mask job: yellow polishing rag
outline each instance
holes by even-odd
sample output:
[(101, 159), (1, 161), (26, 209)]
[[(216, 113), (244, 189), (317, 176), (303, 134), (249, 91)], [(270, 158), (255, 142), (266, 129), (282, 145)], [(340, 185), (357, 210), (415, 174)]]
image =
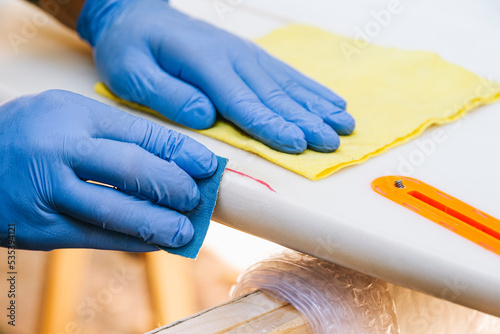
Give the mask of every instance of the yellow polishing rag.
[[(200, 132), (206, 135), (259, 155), (279, 165), (313, 180), (321, 179), (345, 167), (361, 163), (394, 147), (415, 138), (431, 125), (454, 121), (475, 107), (492, 102), (500, 97), (500, 84), (488, 81), (458, 66), (448, 63), (435, 54), (430, 52), (408, 51), (363, 44), (359, 41), (343, 37), (311, 27), (298, 25), (277, 30), (256, 42), (270, 53), (335, 91), (347, 101), (347, 109), (356, 120), (356, 129), (352, 135), (341, 137), (341, 146), (335, 153), (320, 153), (308, 150), (298, 156), (278, 152), (247, 136), (227, 122), (218, 121), (214, 127)], [(97, 84), (97, 92), (118, 101), (103, 84)], [(146, 108), (121, 100), (119, 102), (150, 111)]]

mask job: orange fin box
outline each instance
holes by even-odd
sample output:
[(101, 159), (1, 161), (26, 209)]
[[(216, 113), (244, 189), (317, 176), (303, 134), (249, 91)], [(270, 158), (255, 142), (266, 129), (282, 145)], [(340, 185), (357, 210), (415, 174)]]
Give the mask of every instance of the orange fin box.
[(397, 176), (386, 176), (375, 179), (372, 183), (371, 186), (374, 191), (387, 198), (435, 222), (461, 236), (479, 245), (488, 250), (500, 255), (500, 220), (480, 211), (469, 205), (423, 182), (409, 177)]

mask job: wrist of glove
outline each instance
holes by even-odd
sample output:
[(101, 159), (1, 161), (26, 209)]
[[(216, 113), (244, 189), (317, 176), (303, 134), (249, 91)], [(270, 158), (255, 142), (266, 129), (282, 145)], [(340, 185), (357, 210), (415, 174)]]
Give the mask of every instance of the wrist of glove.
[(103, 29), (105, 29), (108, 24), (112, 23), (113, 17), (119, 14), (120, 11), (124, 9), (131, 0), (107, 0), (103, 1), (87, 0), (84, 5), (77, 23), (77, 31), (81, 38), (88, 42), (92, 46), (94, 47)]

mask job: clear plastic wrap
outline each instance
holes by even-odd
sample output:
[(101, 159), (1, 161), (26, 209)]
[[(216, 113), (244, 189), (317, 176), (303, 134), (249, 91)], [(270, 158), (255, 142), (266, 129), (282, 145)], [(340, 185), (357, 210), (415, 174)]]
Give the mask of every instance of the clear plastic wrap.
[(444, 333), (465, 334), (500, 334), (500, 318), (496, 317), (412, 290), (397, 286), (355, 271), (306, 255), (292, 251), (287, 251), (251, 266), (242, 274), (232, 292), (232, 297), (236, 297), (258, 289), (262, 290), (275, 298), (289, 302), (309, 320), (310, 330), (314, 333), (357, 333), (440, 334)]
[(258, 263), (247, 269), (240, 277), (231, 294), (233, 298), (250, 292), (259, 289), (278, 299), (287, 301), (306, 317), (313, 333), (368, 334), (399, 333), (394, 303), (387, 286), (386, 282), (346, 268), (300, 253), (290, 251)]

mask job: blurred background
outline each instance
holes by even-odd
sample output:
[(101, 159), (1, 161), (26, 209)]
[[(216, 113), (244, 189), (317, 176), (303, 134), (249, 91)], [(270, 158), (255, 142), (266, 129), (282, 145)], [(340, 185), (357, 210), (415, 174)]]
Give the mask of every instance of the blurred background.
[[(152, 291), (155, 283), (148, 279), (152, 259), (147, 262), (145, 254), (95, 250), (61, 250), (53, 252), (17, 251), (16, 327), (8, 326), (5, 320), (0, 322), (0, 333), (24, 334), (31, 333), (63, 334), (70, 333), (142, 333), (227, 301), (231, 286), (236, 283), (237, 276), (247, 267), (270, 254), (277, 252), (283, 247), (212, 222), (205, 244), (195, 261), (163, 252), (155, 252), (153, 263), (164, 268), (164, 281), (158, 283), (171, 288), (167, 292)], [(159, 315), (152, 296), (166, 294), (165, 300), (171, 306)], [(66, 306), (56, 314), (47, 314), (45, 307), (54, 304), (54, 297)], [(48, 265), (48, 261), (65, 261), (69, 256), (71, 265), (58, 269)], [(4, 310), (8, 304), (7, 293), (0, 293), (0, 306)], [(0, 247), (0, 259), (7, 259), (7, 249)], [(0, 261), (0, 272), (7, 272), (7, 261)], [(60, 330), (45, 333), (44, 328), (55, 325)], [(59, 279), (54, 279), (53, 275), (58, 275)], [(54, 253), (59, 256), (50, 258)]]

